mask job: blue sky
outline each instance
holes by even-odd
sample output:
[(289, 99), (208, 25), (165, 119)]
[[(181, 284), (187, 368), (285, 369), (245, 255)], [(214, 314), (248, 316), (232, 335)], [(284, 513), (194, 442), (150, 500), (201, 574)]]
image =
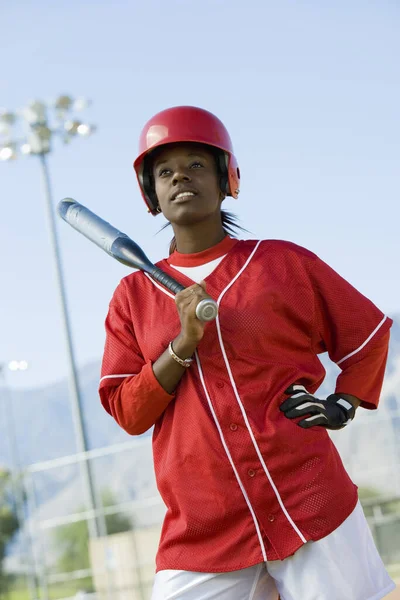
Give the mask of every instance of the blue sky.
[[(289, 239), (314, 251), (391, 316), (400, 313), (399, 229), (400, 89), (400, 8), (398, 2), (338, 0), (334, 3), (307, 1), (168, 0), (79, 3), (18, 0), (0, 7), (1, 32), (0, 106), (15, 110), (34, 98), (50, 100), (62, 93), (92, 98), (93, 106), (83, 115), (99, 126), (95, 136), (63, 146), (55, 142), (50, 161), (55, 205), (64, 196), (72, 196), (133, 237), (154, 261), (166, 255), (170, 230), (156, 235), (164, 221), (147, 214), (131, 167), (141, 127), (155, 112), (177, 104), (194, 104), (215, 112), (229, 128), (241, 169), (243, 185), (239, 201), (227, 200), (225, 206), (237, 214), (252, 237)], [(36, 158), (23, 158), (11, 163), (0, 163), (2, 271), (0, 362), (24, 357), (32, 364), (28, 371), (9, 375), (10, 386), (21, 387), (50, 383), (68, 373), (39, 168)], [(104, 320), (111, 295), (120, 278), (130, 272), (60, 221), (58, 225), (77, 361), (81, 365), (101, 357), (104, 341)]]

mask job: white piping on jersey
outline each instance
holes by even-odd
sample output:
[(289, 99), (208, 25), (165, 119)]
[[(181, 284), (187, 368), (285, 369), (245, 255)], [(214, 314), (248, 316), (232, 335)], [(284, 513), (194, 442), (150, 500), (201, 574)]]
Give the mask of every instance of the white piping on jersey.
[[(238, 393), (232, 374), (223, 343), (220, 328), (218, 315), (216, 319), (217, 330), (220, 346), (236, 399), (239, 405), (249, 433), (257, 454), (280, 506), (286, 517), (293, 528), (299, 536), (303, 543), (307, 541), (294, 522), (291, 518), (283, 503), (278, 491), (267, 468), (251, 429), (246, 413)], [(208, 393), (206, 388), (199, 358), (196, 350), (195, 355), (203, 388), (224, 448), (237, 480), (253, 519), (265, 562), (267, 560), (266, 553), (255, 514), (235, 466), (232, 458), (226, 445), (221, 428), (214, 410)], [(259, 240), (245, 263), (232, 280), (221, 293), (217, 301), (219, 307), (221, 300), (224, 295), (245, 269), (253, 257), (262, 240)], [(147, 275), (151, 282), (158, 288), (169, 296), (175, 297), (156, 283)]]
[[(218, 337), (226, 368), (228, 372), (229, 377), (237, 402), (238, 403), (247, 428), (260, 462), (262, 466), (282, 510), (290, 524), (299, 536), (303, 543), (306, 543), (306, 539), (292, 519), (283, 503), (277, 488), (270, 474), (255, 438), (248, 419), (246, 412), (239, 395), (222, 339), (219, 317), (217, 314), (216, 323)], [(218, 305), (219, 305), (225, 293), (237, 279), (247, 266), (253, 257), (261, 241), (261, 239), (255, 247), (246, 262), (230, 283), (221, 293), (217, 301)]]
[(110, 374), (112, 375), (108, 375), (104, 376), (101, 378), (99, 383), (105, 379), (114, 378), (118, 378), (134, 376), (137, 374)]
[(221, 441), (236, 478), (252, 517), (256, 529), (263, 556), (263, 561), (267, 562), (267, 556), (259, 525), (256, 516), (241, 480), (240, 477), (228, 448), (220, 425), (206, 387), (200, 360), (196, 349), (195, 356), (199, 372), (200, 378), (207, 400), (212, 415), (220, 436)]
[(174, 299), (175, 298), (174, 294), (169, 291), (161, 285), (151, 278), (151, 277), (148, 273), (144, 272), (144, 275), (159, 289), (165, 293), (165, 294)]
[(339, 365), (340, 364), (349, 358), (353, 356), (363, 349), (366, 345), (381, 327), (387, 319), (386, 315), (370, 335), (358, 348), (347, 355), (341, 359), (335, 364)]

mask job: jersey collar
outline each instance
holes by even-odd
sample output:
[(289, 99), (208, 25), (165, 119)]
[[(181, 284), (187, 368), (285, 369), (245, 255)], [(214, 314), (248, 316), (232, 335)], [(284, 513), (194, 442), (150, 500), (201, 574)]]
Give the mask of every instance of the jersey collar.
[(171, 265), (181, 267), (194, 267), (205, 264), (227, 254), (238, 242), (238, 240), (226, 235), (221, 242), (201, 252), (189, 254), (183, 254), (176, 251), (174, 252), (168, 257), (167, 262)]

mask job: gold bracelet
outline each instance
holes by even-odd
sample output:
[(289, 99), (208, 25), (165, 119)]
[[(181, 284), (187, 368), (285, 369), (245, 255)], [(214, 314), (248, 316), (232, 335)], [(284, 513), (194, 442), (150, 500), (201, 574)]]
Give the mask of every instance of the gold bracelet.
[(175, 354), (172, 347), (172, 340), (169, 344), (168, 349), (170, 356), (177, 362), (182, 366), (186, 368), (190, 367), (193, 360), (192, 358), (184, 359), (182, 359)]

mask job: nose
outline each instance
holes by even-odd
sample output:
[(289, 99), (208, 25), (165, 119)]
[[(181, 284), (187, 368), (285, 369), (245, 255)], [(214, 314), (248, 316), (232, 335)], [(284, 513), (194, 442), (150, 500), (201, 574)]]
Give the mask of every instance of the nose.
[(189, 182), (191, 181), (190, 177), (187, 172), (186, 172), (182, 169), (178, 169), (180, 170), (176, 170), (173, 176), (172, 182), (173, 186), (183, 182)]

